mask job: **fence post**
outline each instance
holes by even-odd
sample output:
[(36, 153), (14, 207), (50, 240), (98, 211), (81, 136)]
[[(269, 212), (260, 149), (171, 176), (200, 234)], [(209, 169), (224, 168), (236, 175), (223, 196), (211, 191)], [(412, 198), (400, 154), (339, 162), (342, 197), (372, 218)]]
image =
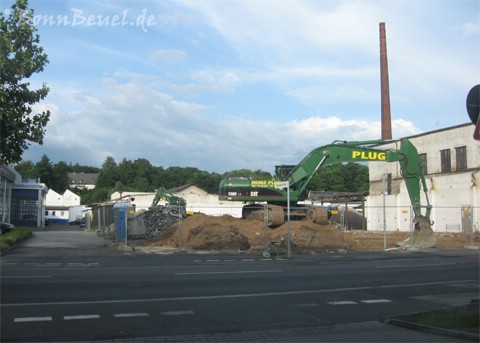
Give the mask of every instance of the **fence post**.
[(264, 208), (264, 254), (262, 254), (266, 257), (268, 257), (270, 256), (269, 252), (268, 235), (268, 206), (265, 205)]
[(183, 237), (182, 230), (183, 212), (183, 206), (179, 205), (179, 217), (178, 221), (179, 227), (178, 233), (179, 239), (179, 251), (181, 252), (183, 249)]
[(383, 174), (382, 182), (383, 186), (382, 194), (383, 196), (383, 221), (384, 241), (384, 250), (388, 249), (387, 248), (386, 229), (386, 190), (386, 182), (387, 174)]

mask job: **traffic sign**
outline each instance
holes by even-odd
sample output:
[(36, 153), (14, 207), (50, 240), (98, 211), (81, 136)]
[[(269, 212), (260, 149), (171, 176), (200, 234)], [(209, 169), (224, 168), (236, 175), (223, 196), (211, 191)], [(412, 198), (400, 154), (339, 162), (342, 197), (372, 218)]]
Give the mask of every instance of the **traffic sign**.
[(468, 116), (469, 116), (472, 123), (476, 126), (474, 132), (473, 138), (476, 140), (480, 140), (480, 85), (476, 85), (468, 92), (466, 103)]
[(479, 140), (480, 142), (480, 116), (478, 120), (475, 128), (473, 137), (475, 140)]
[(288, 188), (289, 186), (289, 181), (281, 181), (283, 182), (278, 182), (275, 184), (275, 188), (280, 189)]

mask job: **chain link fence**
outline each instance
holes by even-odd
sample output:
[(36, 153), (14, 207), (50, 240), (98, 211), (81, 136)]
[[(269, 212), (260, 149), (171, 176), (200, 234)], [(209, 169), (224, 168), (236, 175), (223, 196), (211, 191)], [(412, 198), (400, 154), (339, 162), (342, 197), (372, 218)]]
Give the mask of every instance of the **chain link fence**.
[[(92, 207), (91, 212), (87, 217), (87, 229), (96, 231), (107, 239), (127, 244), (127, 239), (146, 238), (159, 233), (172, 225), (176, 224), (179, 231), (178, 237), (180, 250), (184, 245), (182, 232), (184, 219), (189, 215), (198, 214), (213, 216), (229, 216), (242, 219), (242, 207), (237, 204), (230, 206), (220, 206), (204, 205), (188, 206), (180, 211), (175, 215), (168, 214), (170, 220), (162, 227), (150, 227), (143, 223), (139, 226), (145, 231), (138, 230), (139, 220), (136, 216), (127, 216), (125, 227), (125, 236), (119, 236), (116, 227), (114, 209), (114, 204), (106, 203)], [(328, 213), (328, 223), (332, 226), (337, 228), (342, 233), (346, 231), (401, 232), (413, 232), (414, 226), (414, 213), (411, 206), (369, 206), (363, 207), (356, 205), (346, 206), (342, 204), (338, 206), (329, 206), (324, 208)], [(479, 232), (479, 223), (480, 207), (467, 205), (458, 207), (432, 207), (431, 213), (432, 229), (437, 233), (449, 233), (470, 235), (472, 243), (474, 234)], [(272, 250), (277, 242), (269, 242), (268, 235), (271, 222), (269, 215), (270, 211), (266, 210), (264, 205), (260, 205), (257, 213), (249, 216), (246, 220), (264, 221), (264, 242)], [(290, 222), (312, 222), (306, 215), (303, 207), (290, 207)], [(284, 225), (288, 224), (287, 210), (284, 209)]]

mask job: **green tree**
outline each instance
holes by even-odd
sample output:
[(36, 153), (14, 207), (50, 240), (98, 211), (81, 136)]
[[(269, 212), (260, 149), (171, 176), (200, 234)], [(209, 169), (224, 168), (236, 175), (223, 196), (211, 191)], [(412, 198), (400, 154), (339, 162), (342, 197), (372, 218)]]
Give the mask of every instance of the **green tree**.
[(260, 170), (253, 171), (248, 169), (240, 169), (238, 170), (233, 170), (225, 173), (221, 176), (225, 179), (232, 176), (240, 176), (249, 177), (253, 179), (260, 180), (270, 180), (274, 177), (268, 172)]
[(57, 192), (58, 193), (63, 194), (68, 187), (68, 172), (72, 171), (71, 170), (71, 168), (65, 161), (61, 161), (54, 165), (53, 166), (53, 178), (51, 188)]
[(15, 165), (15, 170), (25, 179), (35, 179), (39, 177), (36, 174), (35, 165), (30, 161), (23, 161)]
[(113, 157), (108, 156), (104, 162), (103, 161), (102, 167), (97, 179), (96, 183), (96, 187), (103, 188), (101, 187), (108, 188), (113, 188), (118, 180), (118, 176), (117, 165)]
[(320, 191), (349, 192), (363, 192), (368, 191), (369, 187), (368, 172), (368, 167), (362, 164), (350, 162), (345, 164), (335, 164), (320, 168), (310, 183), (308, 188), (311, 190)]
[(135, 174), (136, 172), (132, 161), (128, 160), (124, 158), (118, 165), (117, 169), (119, 182), (120, 181), (123, 185), (125, 187), (129, 187), (135, 178)]
[(45, 133), (45, 127), (49, 120), (50, 114), (49, 110), (34, 114), (32, 106), (45, 98), (50, 90), (44, 83), (40, 89), (33, 90), (29, 89), (30, 84), (28, 80), (32, 75), (43, 71), (45, 66), (48, 62), (47, 55), (39, 44), (39, 36), (36, 29), (31, 21), (33, 17), (33, 10), (28, 9), (28, 0), (16, 0), (6, 18), (4, 12), (0, 12), (0, 135), (0, 163), (6, 164), (19, 162), (23, 153), (32, 142), (42, 144)]
[(48, 188), (52, 188), (53, 182), (54, 184), (54, 179), (53, 166), (49, 158), (45, 155), (43, 155), (40, 160), (40, 161), (35, 164), (35, 167), (37, 178), (40, 179), (40, 182), (45, 183)]
[(150, 177), (153, 171), (153, 167), (148, 160), (141, 158), (133, 161), (133, 167), (135, 171), (135, 177), (133, 181), (133, 186), (137, 191), (141, 192), (145, 192), (149, 191), (150, 185)]

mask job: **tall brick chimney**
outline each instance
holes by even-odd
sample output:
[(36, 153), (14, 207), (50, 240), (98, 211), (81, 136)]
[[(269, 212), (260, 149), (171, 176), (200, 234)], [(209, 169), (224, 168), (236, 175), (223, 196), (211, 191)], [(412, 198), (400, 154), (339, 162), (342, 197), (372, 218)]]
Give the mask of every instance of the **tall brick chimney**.
[(389, 85), (388, 67), (387, 56), (386, 38), (385, 23), (379, 23), (380, 41), (380, 54), (381, 76), (381, 138), (384, 140), (388, 140), (392, 139), (391, 116), (390, 106)]

